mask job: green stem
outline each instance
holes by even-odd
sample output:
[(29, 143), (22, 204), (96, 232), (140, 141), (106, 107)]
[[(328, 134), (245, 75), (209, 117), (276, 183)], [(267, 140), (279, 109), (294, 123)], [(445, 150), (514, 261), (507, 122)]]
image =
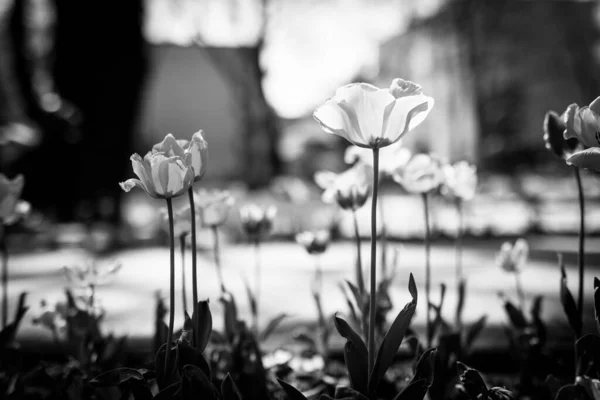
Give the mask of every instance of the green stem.
[(218, 228), (215, 224), (211, 227), (213, 234), (214, 242), (213, 247), (214, 259), (218, 278), (222, 294), (225, 294), (227, 291), (224, 284), (224, 280), (222, 272), (220, 256), (220, 248), (219, 241)]
[[(192, 279), (193, 311), (193, 315), (198, 315), (198, 294), (197, 281), (198, 283), (197, 274), (197, 253), (196, 230), (196, 215), (195, 211), (194, 194), (191, 186), (188, 191), (188, 195), (190, 208), (191, 228), (191, 239), (192, 261)], [(200, 329), (194, 328), (194, 333), (195, 331), (194, 340), (195, 344), (199, 343), (200, 339)]]
[(584, 273), (585, 269), (584, 264), (584, 258), (585, 252), (584, 248), (585, 244), (585, 206), (584, 195), (580, 172), (580, 170), (577, 166), (575, 169), (575, 174), (577, 183), (579, 199), (580, 220), (578, 258), (579, 272), (579, 282), (578, 303), (577, 303), (580, 317), (583, 321), (584, 278)]
[(381, 195), (378, 200), (379, 214), (381, 223), (380, 226), (381, 248), (381, 273), (383, 278), (387, 278), (387, 250), (388, 246), (387, 237), (387, 231), (384, 207), (383, 195)]
[(257, 336), (259, 332), (259, 313), (260, 307), (259, 305), (261, 284), (261, 268), (260, 245), (260, 240), (256, 239), (254, 243), (255, 261), (255, 297), (256, 309), (254, 315), (254, 328)]
[(170, 304), (169, 327), (167, 338), (167, 342), (165, 364), (165, 377), (168, 377), (171, 354), (171, 345), (173, 337), (175, 308), (175, 249), (174, 226), (174, 221), (172, 201), (170, 198), (166, 198), (169, 220), (170, 244)]
[(353, 217), (354, 229), (357, 251), (356, 277), (358, 289), (360, 294), (360, 301), (363, 302), (357, 305), (360, 307), (360, 311), (362, 322), (362, 326), (363, 332), (365, 339), (368, 338), (368, 318), (365, 306), (365, 294), (366, 290), (364, 280), (362, 268), (363, 264), (362, 262), (362, 258), (361, 241), (358, 223), (357, 215), (355, 210), (352, 211)]
[(0, 249), (2, 252), (2, 329), (6, 328), (8, 321), (8, 253), (5, 238), (3, 226), (0, 225)]
[(432, 340), (431, 312), (429, 306), (431, 303), (430, 293), (431, 289), (431, 276), (430, 253), (430, 232), (429, 209), (429, 199), (427, 193), (423, 193), (422, 195), (424, 210), (425, 234), (425, 256), (426, 260), (425, 267), (425, 279), (426, 305), (426, 328), (427, 348), (431, 348)]
[(517, 294), (519, 301), (519, 309), (522, 311), (526, 310), (525, 309), (525, 297), (521, 282), (520, 275), (519, 271), (515, 271), (514, 275), (515, 275), (516, 288)]
[[(455, 242), (455, 255), (456, 291), (457, 295), (460, 296), (461, 286), (463, 279), (463, 247), (464, 225), (463, 203), (461, 199), (457, 199), (455, 204), (457, 212), (458, 220), (457, 234)], [(457, 308), (456, 319), (456, 324), (459, 331), (462, 329), (461, 312), (462, 305), (459, 297), (459, 304)]]
[(368, 374), (372, 372), (375, 360), (375, 330), (376, 296), (376, 271), (377, 223), (377, 198), (378, 190), (379, 156), (379, 148), (373, 148), (373, 188), (372, 199), (371, 222), (371, 257), (370, 280), (369, 324), (368, 347)]
[(182, 301), (184, 314), (184, 318), (187, 313), (187, 300), (186, 283), (185, 260), (186, 234), (184, 233), (179, 236), (180, 246), (181, 264), (182, 278), (181, 282), (182, 286)]
[(322, 271), (319, 254), (314, 256), (315, 264), (315, 274), (312, 288), (312, 292), (315, 303), (317, 309), (318, 317), (319, 341), (321, 349), (319, 349), (321, 353), (325, 356), (327, 352), (326, 326), (325, 316), (323, 310), (321, 301), (322, 283)]

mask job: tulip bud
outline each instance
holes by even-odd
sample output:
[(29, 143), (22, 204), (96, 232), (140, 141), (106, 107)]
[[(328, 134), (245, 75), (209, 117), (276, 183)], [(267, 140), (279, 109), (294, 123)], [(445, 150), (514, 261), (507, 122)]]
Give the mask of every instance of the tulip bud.
[(474, 198), (477, 186), (477, 168), (464, 161), (455, 163), (454, 165), (447, 164), (442, 167), (443, 183), (441, 190), (442, 194), (448, 197), (465, 201), (471, 200)]
[(330, 203), (336, 201), (342, 209), (355, 211), (364, 205), (368, 197), (370, 190), (370, 183), (369, 176), (371, 172), (371, 168), (364, 164), (358, 164), (348, 170), (340, 174), (336, 174), (328, 171), (320, 171), (315, 174), (315, 181), (324, 191), (322, 196), (323, 202)]
[(566, 126), (564, 121), (565, 115), (560, 116), (552, 110), (546, 113), (543, 125), (544, 134), (543, 138), (547, 149), (555, 154), (564, 160), (571, 156), (576, 151), (584, 149), (577, 139), (565, 139)]
[(513, 246), (508, 242), (503, 243), (500, 252), (496, 256), (496, 264), (506, 272), (513, 273), (519, 272), (527, 262), (529, 253), (529, 247), (527, 241), (523, 239), (518, 239)]
[(316, 232), (308, 231), (303, 232), (296, 235), (296, 239), (297, 243), (303, 245), (308, 253), (312, 255), (315, 255), (324, 253), (328, 246), (330, 241), (330, 235), (328, 231), (324, 230), (314, 231)]
[(228, 191), (214, 190), (210, 191), (204, 190), (199, 190), (194, 193), (194, 200), (200, 223), (203, 227), (214, 227), (222, 225), (226, 220), (230, 210), (234, 203), (234, 200)]
[(421, 194), (430, 192), (438, 188), (443, 181), (443, 177), (439, 160), (428, 155), (423, 154), (414, 155), (404, 168), (393, 175), (393, 179), (400, 184), (410, 193), (417, 193)]
[(9, 180), (4, 174), (0, 174), (0, 224), (9, 224), (13, 222), (17, 205), (24, 185), (24, 179), (22, 175), (17, 175), (13, 180)]

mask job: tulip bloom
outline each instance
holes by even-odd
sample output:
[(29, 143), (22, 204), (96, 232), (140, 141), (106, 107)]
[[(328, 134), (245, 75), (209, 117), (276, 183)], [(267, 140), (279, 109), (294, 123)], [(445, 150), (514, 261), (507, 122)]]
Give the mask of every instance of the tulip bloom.
[(564, 134), (564, 139), (577, 139), (586, 149), (580, 151), (576, 151), (566, 159), (567, 163), (583, 168), (593, 169), (600, 172), (600, 97), (598, 97), (588, 106), (580, 107), (576, 104), (571, 104), (567, 109), (564, 115), (564, 120), (566, 127)]
[(222, 225), (227, 219), (229, 212), (235, 201), (228, 191), (214, 190), (212, 191), (202, 190), (195, 191), (194, 196), (195, 202), (199, 217), (199, 221), (203, 227), (216, 227)]
[(543, 129), (544, 133), (543, 138), (545, 143), (545, 147), (556, 155), (564, 160), (568, 159), (573, 153), (584, 150), (583, 146), (576, 138), (565, 139), (566, 123), (565, 125), (566, 111), (560, 116), (552, 110), (546, 113), (543, 125)]
[(496, 264), (508, 273), (516, 273), (521, 271), (523, 267), (527, 262), (529, 253), (529, 247), (527, 241), (523, 239), (518, 239), (513, 245), (508, 242), (503, 243), (500, 251), (496, 256)]
[(330, 242), (330, 233), (326, 230), (319, 230), (315, 232), (309, 231), (303, 232), (296, 235), (296, 242), (304, 246), (307, 252), (312, 255), (316, 255), (324, 253), (328, 246)]
[(107, 284), (122, 267), (122, 263), (113, 263), (99, 264), (93, 260), (89, 260), (84, 265), (66, 266), (63, 269), (68, 282), (75, 287), (82, 288), (97, 287)]
[(168, 156), (164, 153), (153, 153), (149, 152), (143, 159), (137, 154), (133, 154), (131, 158), (133, 170), (139, 179), (130, 179), (120, 183), (121, 188), (126, 192), (137, 186), (143, 190), (150, 196), (157, 199), (169, 199), (179, 196), (184, 193), (190, 188), (194, 181), (194, 170), (191, 165), (192, 158), (189, 154), (183, 157), (177, 156)]
[[(189, 206), (184, 206), (179, 209), (174, 211), (174, 232), (176, 237), (181, 237), (182, 235), (186, 235), (190, 233), (192, 228), (191, 225), (191, 215)], [(169, 227), (168, 226), (169, 221), (168, 212), (167, 208), (161, 208), (160, 211), (164, 224), (165, 222), (164, 228), (168, 231)]]
[(447, 196), (463, 201), (468, 201), (474, 198), (478, 182), (477, 175), (477, 168), (465, 161), (461, 161), (452, 165), (447, 164), (442, 167), (443, 182), (442, 189), (442, 193)]
[(270, 206), (266, 208), (262, 208), (254, 204), (249, 204), (240, 208), (240, 216), (242, 227), (247, 235), (253, 240), (257, 240), (266, 235), (271, 231), (275, 217), (276, 217), (277, 211), (276, 207)]
[[(396, 144), (382, 149), (381, 148), (379, 156), (379, 170), (381, 178), (390, 177), (397, 171), (403, 169), (411, 158), (412, 156), (411, 151), (401, 145), (401, 141)], [(355, 146), (350, 146), (345, 149), (344, 160), (347, 164), (362, 163), (373, 168), (373, 161), (372, 152), (371, 150)]]
[(317, 185), (323, 189), (322, 200), (327, 203), (337, 202), (342, 209), (355, 211), (364, 205), (368, 197), (370, 190), (369, 176), (371, 172), (371, 167), (361, 163), (339, 174), (328, 171), (320, 171), (316, 173), (314, 178)]
[(411, 158), (404, 168), (394, 173), (393, 178), (396, 182), (400, 184), (409, 192), (415, 194), (421, 194), (431, 192), (440, 186), (443, 180), (443, 176), (440, 163), (437, 159), (425, 154), (417, 154)]
[(19, 211), (18, 208), (19, 200), (24, 184), (24, 177), (21, 175), (17, 175), (13, 180), (9, 180), (4, 174), (0, 174), (0, 224), (9, 224), (13, 222)]
[(155, 144), (152, 149), (152, 153), (163, 153), (169, 157), (177, 156), (183, 158), (189, 155), (191, 159), (191, 165), (194, 171), (194, 182), (198, 181), (202, 178), (206, 171), (208, 156), (207, 143), (203, 137), (203, 131), (201, 130), (193, 134), (191, 141), (183, 140), (177, 140), (172, 134), (168, 134), (161, 143)]
[(433, 98), (423, 95), (420, 85), (400, 79), (394, 79), (390, 87), (382, 89), (366, 83), (355, 83), (344, 86), (338, 89), (333, 97), (328, 100), (314, 112), (313, 116), (325, 132), (341, 136), (356, 146), (373, 149), (377, 149), (388, 146), (399, 141), (403, 135), (420, 124), (427, 116), (434, 104)]

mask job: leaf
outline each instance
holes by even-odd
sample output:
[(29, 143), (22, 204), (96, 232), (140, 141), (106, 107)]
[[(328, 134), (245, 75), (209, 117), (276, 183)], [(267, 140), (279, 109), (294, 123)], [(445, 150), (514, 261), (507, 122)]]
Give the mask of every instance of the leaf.
[(259, 340), (263, 341), (267, 340), (270, 336), (276, 329), (283, 320), (289, 316), (285, 313), (281, 313), (270, 320), (264, 330), (261, 332)]
[(208, 377), (197, 367), (190, 365), (186, 365), (182, 371), (182, 376), (180, 392), (183, 399), (198, 399), (200, 398), (204, 400), (219, 400), (219, 393)]
[(176, 382), (160, 390), (160, 391), (154, 398), (154, 400), (171, 400), (175, 398), (177, 398), (176, 394), (180, 389), (180, 382)]
[(368, 366), (364, 359), (364, 355), (359, 352), (353, 343), (354, 342), (347, 340), (344, 349), (344, 355), (345, 363), (347, 367), (351, 383), (353, 389), (366, 395), (368, 386)]
[(515, 328), (520, 329), (525, 329), (527, 326), (527, 321), (522, 311), (515, 307), (513, 303), (508, 300), (506, 300), (504, 304), (504, 308), (511, 323)]
[(539, 295), (535, 296), (532, 302), (531, 310), (530, 311), (532, 318), (536, 319), (537, 318), (541, 318), (541, 314), (543, 297), (542, 295)]
[(200, 350), (192, 346), (187, 342), (183, 341), (178, 343), (176, 348), (177, 364), (178, 369), (181, 370), (187, 365), (192, 365), (201, 369), (204, 374), (209, 377), (211, 376), (210, 366)]
[(576, 337), (578, 338), (581, 336), (582, 326), (582, 322), (579, 315), (575, 301), (567, 285), (567, 279), (565, 269), (561, 259), (561, 271), (560, 294), (560, 299), (565, 313), (567, 317), (569, 323)]
[[(379, 348), (372, 371), (369, 378), (368, 391), (372, 398), (376, 392), (378, 384), (393, 361), (397, 353), (414, 314), (416, 306), (416, 292), (411, 302), (406, 304), (403, 310), (399, 313), (386, 334)], [(410, 280), (414, 283), (411, 273)]]
[(212, 331), (212, 315), (209, 306), (209, 300), (199, 301), (191, 320), (194, 322), (194, 331), (197, 339), (196, 348), (202, 352), (204, 351), (210, 339)]
[(466, 296), (466, 289), (467, 281), (465, 278), (461, 278), (458, 285), (458, 298), (455, 317), (457, 326), (461, 326), (462, 317)]
[(346, 321), (334, 314), (334, 320), (335, 326), (340, 335), (349, 341), (352, 342), (356, 350), (360, 355), (363, 360), (365, 365), (367, 365), (368, 356), (368, 352), (367, 348), (365, 344), (358, 334), (352, 329)]
[(591, 400), (583, 387), (575, 384), (567, 384), (560, 388), (555, 399), (556, 400)]
[(353, 294), (354, 300), (359, 309), (362, 315), (363, 314), (364, 314), (366, 310), (366, 305), (365, 298), (362, 297), (358, 288), (351, 282), (347, 280), (346, 281), (346, 282), (352, 294)]
[(436, 349), (431, 348), (425, 351), (421, 356), (417, 364), (415, 369), (415, 373), (411, 381), (413, 383), (418, 381), (425, 380), (428, 386), (432, 384), (434, 377), (435, 358), (437, 353)]
[(408, 288), (414, 303), (416, 304), (418, 299), (418, 292), (414, 278), (412, 273), (410, 273), (409, 280), (409, 284)]
[(234, 297), (231, 293), (227, 292), (219, 299), (223, 303), (224, 309), (224, 332), (229, 342), (232, 343), (238, 331), (238, 318), (237, 309)]
[(575, 347), (577, 358), (577, 369), (576, 374), (577, 376), (586, 375), (593, 375), (589, 369), (590, 367), (596, 369), (600, 374), (600, 337), (595, 335), (587, 334), (579, 338), (575, 343)]
[(223, 381), (221, 385), (221, 391), (223, 400), (242, 400), (242, 397), (239, 391), (229, 373), (228, 373)]
[(473, 344), (475, 340), (479, 335), (485, 326), (487, 321), (487, 315), (483, 315), (473, 324), (467, 328), (465, 339), (465, 344), (467, 349), (471, 349)]
[(337, 400), (369, 400), (364, 395), (353, 389), (348, 387), (338, 386), (335, 391), (335, 396), (333, 397)]
[(257, 303), (255, 294), (253, 293), (251, 288), (247, 280), (248, 279), (244, 279), (244, 283), (248, 298), (251, 313), (252, 317), (257, 315)]
[(89, 384), (95, 387), (104, 387), (117, 386), (124, 383), (133, 380), (146, 382), (143, 373), (136, 369), (128, 368), (118, 368), (103, 373), (90, 380)]
[(430, 385), (427, 380), (423, 379), (417, 381), (413, 381), (400, 393), (393, 400), (422, 400), (425, 396), (427, 392)]
[(484, 382), (483, 379), (477, 370), (471, 368), (460, 362), (457, 362), (457, 368), (460, 381), (464, 388), (471, 398), (475, 399), (479, 396), (487, 392), (487, 387)]
[(356, 310), (356, 308), (350, 297), (347, 292), (345, 286), (341, 283), (340, 282), (339, 286), (347, 305), (350, 312), (350, 315), (354, 324), (360, 326), (360, 320)]
[(303, 394), (294, 387), (282, 380), (278, 379), (277, 380), (278, 382), (290, 400), (308, 400)]
[(173, 383), (177, 376), (177, 359), (175, 351), (171, 355), (171, 364), (166, 370), (168, 375), (165, 375), (166, 354), (167, 344), (168, 343), (164, 343), (159, 349), (156, 355), (155, 359), (155, 363), (156, 379), (159, 389), (165, 388)]

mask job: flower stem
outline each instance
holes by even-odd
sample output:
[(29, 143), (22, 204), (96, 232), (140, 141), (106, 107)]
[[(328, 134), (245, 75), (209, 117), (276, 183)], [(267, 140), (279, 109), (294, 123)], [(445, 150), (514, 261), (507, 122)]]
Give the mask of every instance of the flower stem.
[(172, 201), (170, 198), (166, 198), (169, 220), (170, 244), (170, 304), (169, 327), (167, 338), (167, 342), (165, 364), (165, 377), (168, 377), (171, 354), (171, 345), (173, 337), (175, 306), (175, 250), (174, 227), (174, 221)]
[(429, 210), (429, 198), (427, 192), (422, 194), (424, 212), (425, 232), (425, 236), (424, 240), (425, 246), (425, 281), (426, 303), (427, 310), (426, 311), (426, 330), (427, 348), (431, 348), (432, 334), (431, 314), (429, 304), (431, 304), (430, 292), (431, 290), (431, 276), (430, 253), (430, 233)]
[(261, 284), (261, 268), (260, 245), (260, 240), (256, 239), (254, 242), (255, 262), (255, 299), (256, 307), (254, 315), (254, 323), (253, 323), (256, 334), (258, 335), (259, 331), (259, 311), (260, 307), (259, 305)]
[[(196, 231), (196, 217), (193, 190), (191, 186), (188, 190), (188, 195), (190, 208), (191, 228), (191, 239), (192, 261), (192, 281), (193, 311), (193, 315), (198, 315), (198, 309), (197, 266), (197, 254)], [(200, 330), (194, 327), (195, 334), (193, 339), (196, 345), (200, 342)]]
[(579, 272), (579, 284), (578, 301), (577, 305), (581, 320), (583, 318), (583, 310), (584, 288), (584, 258), (585, 252), (584, 248), (585, 244), (585, 207), (584, 194), (579, 167), (575, 167), (575, 175), (577, 183), (579, 199), (580, 219), (578, 258)]
[(358, 223), (357, 215), (355, 210), (352, 211), (355, 238), (357, 251), (356, 272), (356, 280), (357, 286), (361, 295), (364, 295), (365, 291), (365, 287), (362, 269), (362, 260), (361, 241)]
[(2, 251), (2, 329), (6, 328), (8, 321), (8, 253), (6, 244), (5, 240), (4, 227), (0, 224), (0, 251)]
[(219, 241), (218, 228), (215, 224), (210, 228), (212, 229), (214, 241), (213, 246), (214, 259), (218, 277), (219, 282), (222, 294), (225, 294), (227, 291), (225, 287), (222, 272), (220, 256), (220, 250)]
[(515, 275), (516, 288), (517, 294), (519, 301), (519, 309), (524, 312), (525, 302), (525, 297), (521, 282), (520, 275), (519, 271), (515, 271), (514, 275)]
[(186, 283), (185, 260), (186, 234), (184, 233), (179, 236), (180, 246), (181, 263), (182, 279), (181, 283), (182, 285), (182, 302), (184, 314), (184, 318), (187, 313), (187, 300)]
[(376, 273), (377, 227), (377, 205), (379, 162), (379, 148), (373, 148), (373, 184), (372, 201), (371, 224), (371, 256), (370, 279), (369, 327), (368, 344), (368, 370), (370, 374), (373, 369), (375, 360), (375, 324), (376, 302)]
[(381, 195), (378, 199), (378, 207), (381, 224), (380, 225), (381, 249), (381, 273), (383, 278), (387, 278), (387, 250), (388, 246), (387, 237), (387, 232), (386, 221), (385, 217), (383, 196)]
[(325, 356), (327, 352), (326, 326), (326, 322), (325, 317), (323, 310), (321, 301), (322, 283), (322, 270), (319, 256), (315, 254), (314, 258), (315, 262), (315, 274), (312, 287), (312, 293), (315, 303), (317, 309), (318, 317), (318, 321), (319, 339), (320, 347), (319, 351)]
[[(464, 224), (464, 220), (463, 203), (461, 199), (457, 199), (455, 204), (457, 212), (458, 220), (457, 234), (455, 242), (455, 254), (456, 258), (455, 262), (456, 276), (456, 292), (458, 296), (460, 296), (461, 286), (463, 279), (463, 246)], [(456, 321), (457, 328), (460, 332), (462, 328), (461, 314), (461, 304), (457, 306)], [(459, 297), (459, 303), (461, 301)]]

